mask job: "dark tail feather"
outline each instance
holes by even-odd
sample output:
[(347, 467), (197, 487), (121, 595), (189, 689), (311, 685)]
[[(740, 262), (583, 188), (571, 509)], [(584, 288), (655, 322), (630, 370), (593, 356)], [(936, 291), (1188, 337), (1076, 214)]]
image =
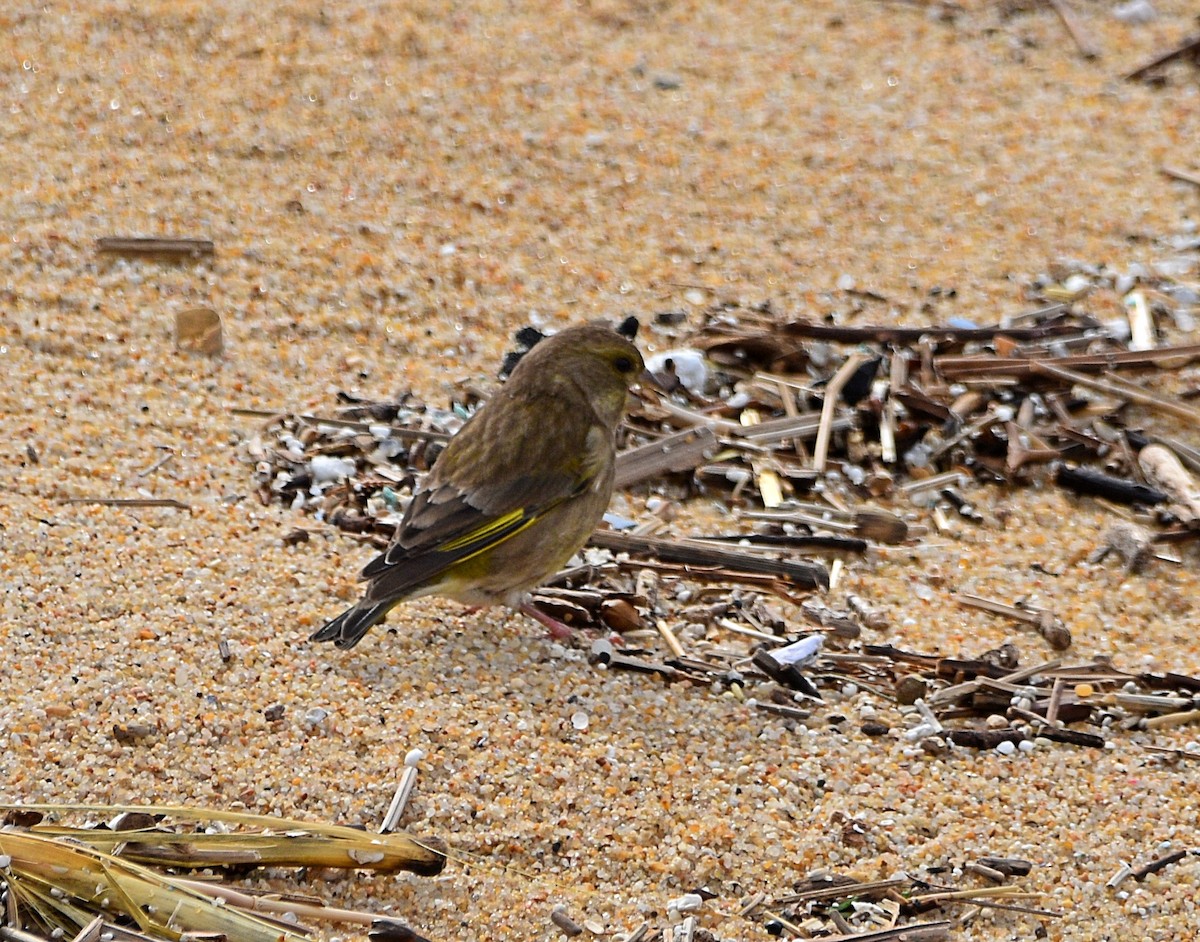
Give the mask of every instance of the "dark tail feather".
[(388, 602), (365, 604), (360, 602), (328, 622), (310, 636), (310, 640), (320, 642), (333, 641), (336, 647), (343, 650), (353, 648), (373, 625), (381, 621), (396, 603)]

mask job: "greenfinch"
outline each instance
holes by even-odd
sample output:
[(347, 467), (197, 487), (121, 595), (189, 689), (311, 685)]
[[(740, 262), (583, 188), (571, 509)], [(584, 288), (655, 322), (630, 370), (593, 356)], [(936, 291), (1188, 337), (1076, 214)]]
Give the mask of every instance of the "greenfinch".
[(570, 628), (527, 603), (527, 593), (559, 570), (586, 542), (608, 507), (614, 485), (615, 431), (624, 413), (630, 386), (638, 381), (645, 369), (641, 354), (631, 341), (604, 324), (591, 323), (563, 330), (538, 342), (517, 364), (506, 384), (453, 435), (408, 505), (388, 548), (364, 568), (360, 577), (368, 583), (363, 599), (312, 634), (312, 641), (332, 641), (338, 648), (350, 649), (399, 602), (427, 595), (440, 595), (471, 606), (507, 605), (541, 621), (555, 638), (570, 636)]

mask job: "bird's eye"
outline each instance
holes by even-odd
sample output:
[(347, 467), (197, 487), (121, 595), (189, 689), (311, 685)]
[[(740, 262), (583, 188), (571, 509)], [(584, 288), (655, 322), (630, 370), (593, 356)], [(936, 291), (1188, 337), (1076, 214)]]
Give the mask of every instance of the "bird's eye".
[(633, 364), (631, 359), (625, 356), (619, 356), (613, 361), (614, 365), (618, 371), (623, 373), (630, 372), (633, 368)]

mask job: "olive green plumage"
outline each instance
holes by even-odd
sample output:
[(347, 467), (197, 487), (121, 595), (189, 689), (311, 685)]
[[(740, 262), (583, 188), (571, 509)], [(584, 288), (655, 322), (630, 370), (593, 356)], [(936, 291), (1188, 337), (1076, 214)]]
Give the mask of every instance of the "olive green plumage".
[(591, 535), (609, 503), (614, 481), (615, 431), (623, 415), (629, 388), (645, 370), (641, 354), (630, 341), (606, 326), (596, 323), (570, 328), (539, 342), (523, 357), (499, 391), (468, 420), (446, 446), (408, 506), (388, 549), (365, 567), (361, 577), (369, 583), (362, 600), (312, 634), (312, 639), (350, 648), (396, 604), (425, 595), (438, 594), (469, 605), (521, 605), (526, 593), (560, 569)]

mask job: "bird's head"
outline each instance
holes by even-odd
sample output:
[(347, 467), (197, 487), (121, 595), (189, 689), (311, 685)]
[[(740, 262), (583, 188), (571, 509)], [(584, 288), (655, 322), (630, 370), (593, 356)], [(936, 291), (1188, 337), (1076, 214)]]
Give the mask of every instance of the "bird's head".
[(603, 323), (594, 322), (566, 329), (539, 342), (522, 359), (513, 372), (510, 383), (520, 383), (537, 375), (570, 381), (584, 392), (597, 415), (607, 426), (615, 428), (624, 412), (629, 388), (643, 378), (645, 366), (641, 353), (631, 341)]

